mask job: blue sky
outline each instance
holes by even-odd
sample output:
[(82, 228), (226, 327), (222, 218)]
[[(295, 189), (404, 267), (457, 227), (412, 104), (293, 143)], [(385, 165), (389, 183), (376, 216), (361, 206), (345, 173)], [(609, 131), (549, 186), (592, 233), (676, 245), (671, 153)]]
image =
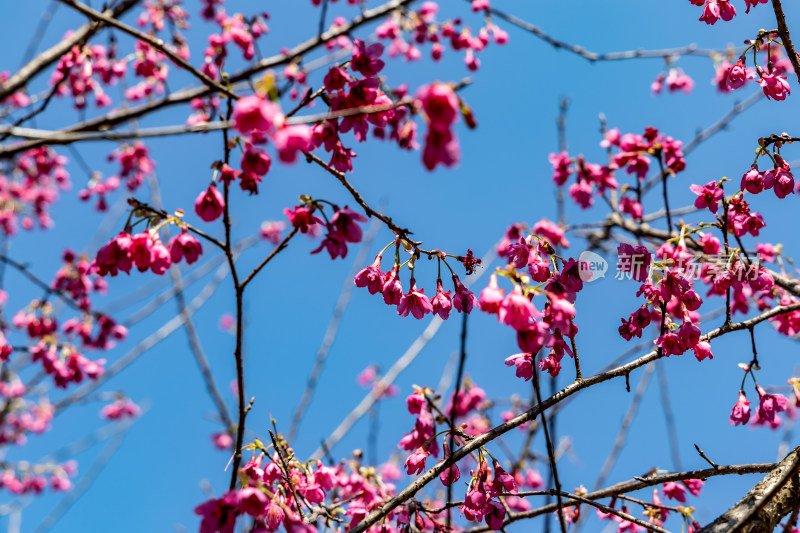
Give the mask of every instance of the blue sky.
[[(685, 143), (758, 88), (752, 85), (730, 95), (718, 95), (711, 83), (713, 62), (703, 57), (683, 57), (677, 62), (697, 83), (692, 94), (650, 95), (649, 84), (665, 67), (661, 58), (592, 64), (504, 23), (498, 22), (512, 37), (505, 47), (491, 46), (481, 55), (482, 69), (471, 75), (456, 54), (447, 52), (444, 62), (389, 60), (384, 72), (391, 86), (407, 81), (412, 89), (432, 80), (475, 79), (461, 94), (474, 111), (480, 127), (473, 131), (457, 126), (463, 157), (457, 169), (426, 172), (417, 153), (401, 152), (391, 145), (372, 142), (354, 147), (358, 155), (351, 180), (372, 205), (382, 204), (399, 225), (410, 227), (426, 247), (481, 254), (497, 241), (509, 223), (556, 217), (548, 154), (558, 148), (555, 123), (560, 99), (570, 99), (567, 132), (570, 153), (601, 162), (598, 113), (624, 132), (640, 133), (650, 124)], [(205, 499), (204, 479), (216, 495), (227, 487), (226, 454), (212, 448), (208, 436), (220, 428), (183, 334), (180, 330), (148, 352), (104, 388), (123, 391), (148, 408), (88, 492), (72, 505), (51, 531), (100, 530), (112, 524), (117, 531), (197, 530), (192, 508)], [(308, 253), (317, 245), (300, 237), (254, 281), (247, 294), (246, 393), (256, 398), (247, 429), (264, 435), (271, 415), (286, 429), (356, 251), (342, 261)], [(738, 15), (732, 22), (706, 26), (690, 2), (581, 2), (577, 5), (499, 0), (494, 5), (534, 23), (557, 38), (600, 52), (674, 47), (694, 43), (703, 48), (720, 48), (776, 25), (767, 4)], [(712, 342), (715, 358), (699, 363), (689, 354), (664, 361), (684, 469), (706, 467), (692, 445), (697, 442), (717, 464), (774, 461), (780, 440), (797, 443), (792, 432), (730, 427), (727, 417), (736, 398), (741, 372), (735, 365), (751, 358), (746, 331)], [(356, 290), (294, 447), (301, 458), (311, 453), (367, 392), (355, 384), (355, 376), (370, 363), (390, 367), (428, 323), (403, 317), (363, 290)], [(688, 185), (728, 176), (736, 182), (750, 164), (757, 137), (793, 129), (799, 93), (782, 102), (761, 101), (687, 158), (687, 170), (670, 184), (672, 206), (691, 204)], [(580, 393), (558, 417), (558, 437), (571, 439), (571, 453), (559, 466), (564, 487), (592, 486), (632, 398), (619, 379)], [(125, 218), (103, 217), (75, 199), (87, 176), (73, 161), (69, 167), (74, 185), (54, 208), (55, 230), (23, 234), (12, 240), (10, 254), (48, 280), (57, 267), (63, 247), (93, 251), (99, 241), (120, 230)], [(578, 343), (585, 375), (600, 369), (628, 347), (615, 333), (620, 319), (637, 307), (634, 283), (606, 279), (587, 286), (578, 299)], [(352, 202), (331, 176), (311, 165), (284, 166), (276, 163), (256, 196), (233, 195), (237, 239), (255, 233), (263, 220), (282, 218), (282, 209), (304, 193), (343, 204)], [(189, 213), (196, 194), (208, 184), (210, 162), (221, 157), (219, 133), (149, 141), (168, 211), (182, 206)], [(380, 404), (379, 460), (386, 460), (413, 422), (402, 401), (414, 384), (434, 387), (458, 344), (459, 320), (450, 320), (399, 380), (400, 396)], [(517, 350), (513, 332), (488, 315), (471, 316), (466, 371), (494, 398), (529, 394), (529, 388), (502, 361)], [(610, 482), (625, 480), (652, 467), (673, 468), (656, 380), (652, 381)], [(288, 2), (229, 2), (228, 11), (269, 11), (270, 34), (259, 43), (266, 56), (315, 33), (318, 13), (307, 0)], [(235, 310), (228, 279), (195, 317), (205, 350), (231, 409), (236, 403), (227, 386), (234, 377), (233, 337), (216, 327), (221, 314)], [(52, 431), (7, 454), (9, 460), (36, 459), (102, 426), (97, 402), (71, 409), (56, 418)], [(0, 41), (6, 52), (0, 69), (15, 70), (46, 1), (4, 5), (5, 22)], [(796, 368), (797, 345), (761, 325), (757, 330), (763, 384), (783, 384)], [(798, 249), (794, 196), (779, 202), (762, 194), (754, 204), (767, 217), (766, 242), (783, 242), (788, 256)], [(696, 519), (706, 524), (758, 480), (753, 476), (710, 480), (697, 506)], [(110, 280), (109, 304), (117, 295), (135, 292), (148, 297), (169, 287), (169, 279), (135, 274)], [(108, 355), (113, 361), (177, 313), (171, 301), (132, 328), (130, 338)], [(22, 512), (21, 531), (33, 531), (62, 496), (39, 497)], [(55, 129), (80, 119), (67, 101), (58, 101), (35, 125)], [(50, 45), (82, 20), (61, 5), (39, 49)], [(9, 313), (39, 295), (18, 276), (8, 273)], [(365, 445), (370, 423), (364, 418), (332, 452), (337, 459)], [(80, 144), (78, 150), (91, 167), (111, 173), (105, 158), (113, 143)], [(206, 25), (191, 2), (193, 61), (199, 61)], [(173, 108), (141, 120), (140, 126), (181, 124), (187, 111)], [(442, 1), (444, 14), (463, 13), (466, 24), (480, 25), (465, 1)], [(606, 214), (600, 205), (585, 213), (569, 206), (569, 223), (597, 220)], [(271, 250), (264, 242), (241, 257), (244, 271)], [(420, 266), (417, 280), (431, 292), (436, 279), (432, 262)], [(82, 476), (103, 447), (101, 443), (77, 455)], [(391, 240), (389, 231), (380, 231), (369, 257)], [(339, 1), (330, 14), (354, 15), (356, 10)], [(789, 24), (800, 20), (800, 9), (787, 3)], [(646, 210), (657, 209), (661, 198), (652, 193), (645, 200)], [(172, 90), (192, 82), (179, 72)], [(120, 50), (130, 51), (133, 41), (120, 35)], [(46, 75), (35, 81), (32, 93), (45, 88)], [(573, 374), (566, 366), (558, 385), (564, 386)], [(201, 283), (186, 291), (192, 299), (205, 283)], [(700, 326), (705, 330), (720, 325), (720, 318)], [(537, 435), (536, 451), (545, 452), (542, 437)], [(368, 39), (374, 25), (356, 34)], [(572, 237), (575, 256), (584, 248)], [(630, 376), (633, 388), (643, 373)], [(800, 159), (788, 146), (789, 159)]]

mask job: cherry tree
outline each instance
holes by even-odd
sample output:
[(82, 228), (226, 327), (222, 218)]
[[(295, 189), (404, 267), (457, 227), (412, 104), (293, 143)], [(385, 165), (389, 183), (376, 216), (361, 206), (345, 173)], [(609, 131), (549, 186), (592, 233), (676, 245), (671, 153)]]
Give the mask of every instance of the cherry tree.
[[(217, 450), (214, 467), (197, 466), (188, 485), (210, 480), (182, 512), (201, 533), (278, 530), (375, 532), (526, 530), (709, 531), (798, 531), (800, 450), (792, 444), (792, 421), (800, 404), (800, 381), (790, 359), (800, 328), (800, 287), (785, 222), (800, 188), (793, 179), (795, 133), (780, 131), (765, 119), (735, 134), (753, 153), (730, 158), (737, 175), (725, 176), (720, 154), (699, 150), (755, 105), (771, 108), (768, 118), (789, 116), (800, 65), (781, 0), (695, 0), (666, 8), (691, 17), (697, 36), (736, 21), (738, 44), (599, 52), (563, 39), (516, 15), (499, 1), (297, 0), (309, 17), (270, 17), (271, 6), (161, 0), (123, 0), (100, 6), (73, 0), (56, 0), (41, 18), (23, 21), (33, 37), (19, 68), (2, 71), (0, 145), (1, 300), (0, 373), (3, 512), (13, 531), (31, 500), (65, 492), (36, 530), (49, 530), (90, 486), (128, 433), (152, 408), (203, 425), (201, 408), (148, 405), (107, 383), (171, 334), (184, 333), (181, 349), (193, 358), (204, 389), (177, 386), (183, 397), (198, 395), (213, 409), (213, 430), (202, 443), (165, 433), (157, 439)], [(461, 187), (459, 165), (475, 161), (485, 119), (511, 128), (521, 117), (499, 117), (479, 88), (489, 86), (495, 99), (537, 99), (485, 72), (515, 48), (525, 54), (536, 42), (538, 52), (595, 64), (594, 73), (643, 60), (661, 60), (654, 79), (635, 76), (616, 81), (624, 92), (650, 94), (674, 114), (698, 91), (684, 60), (703, 62), (718, 99), (737, 97), (729, 111), (688, 139), (651, 121), (637, 129), (614, 125), (618, 118), (568, 122), (570, 98), (553, 105), (552, 145), (515, 154), (524, 165), (539, 169), (524, 187), (491, 170), (479, 186)], [(308, 318), (286, 311), (321, 305), (318, 294), (338, 285), (344, 262), (353, 262), (316, 354), (293, 353), (291, 376), (262, 343), (248, 340), (273, 319), (287, 328), (269, 332), (288, 343), (307, 336)], [(354, 347), (372, 362), (355, 375), (325, 375), (349, 301), (360, 298), (360, 320), (381, 316), (387, 331), (354, 332)], [(705, 420), (721, 422), (758, 448), (727, 465), (715, 457), (734, 448), (727, 433), (701, 446), (685, 433), (700, 434)], [(659, 447), (644, 444), (653, 432), (633, 425), (655, 374), (659, 380), (658, 418), (668, 442)], [(106, 422), (72, 445), (54, 434), (70, 412), (90, 410)], [(427, 361), (408, 369), (441, 329), (455, 333), (438, 347), (453, 353), (443, 370)], [(501, 213), (483, 204), (552, 195), (545, 212)], [(707, 504), (713, 482), (736, 474), (738, 500)], [(564, 71), (537, 73), (536, 83), (592, 84), (590, 77)], [(649, 469), (615, 480), (627, 445)], [(581, 442), (599, 445), (610, 442), (588, 469), (575, 467)], [(80, 476), (75, 459), (91, 442), (110, 441)], [(400, 356), (383, 354), (419, 322), (426, 327)], [(56, 40), (47, 26), (66, 13), (83, 22)], [(477, 219), (498, 239), (490, 248), (466, 228), (465, 219)], [(434, 239), (417, 228), (426, 211), (442, 215)], [(312, 433), (309, 413), (315, 400), (333, 410)], [(437, 198), (417, 186), (438, 179), (453, 197)], [(356, 383), (363, 398), (354, 408), (336, 391)], [(38, 460), (27, 439), (39, 433), (51, 452)], [(58, 236), (56, 255), (36, 245), (40, 232)], [(403, 189), (402, 201), (383, 205), (381, 189)], [(625, 409), (612, 417), (606, 405), (610, 387)], [(208, 331), (195, 315), (210, 313), (222, 331)], [(371, 420), (366, 438), (351, 435), (364, 418)], [(282, 380), (294, 394), (269, 396)], [(264, 358), (267, 375), (252, 371), (254, 358)], [(287, 28), (304, 38), (278, 43)], [(758, 16), (771, 22), (766, 30), (747, 22)], [(688, 445), (696, 468), (683, 468)], [(178, 312), (161, 321), (164, 309), (174, 305)], [(581, 145), (567, 144), (579, 127)], [(289, 290), (296, 308), (280, 301)], [(604, 104), (589, 98), (593, 114)], [(324, 379), (350, 381), (325, 387)]]

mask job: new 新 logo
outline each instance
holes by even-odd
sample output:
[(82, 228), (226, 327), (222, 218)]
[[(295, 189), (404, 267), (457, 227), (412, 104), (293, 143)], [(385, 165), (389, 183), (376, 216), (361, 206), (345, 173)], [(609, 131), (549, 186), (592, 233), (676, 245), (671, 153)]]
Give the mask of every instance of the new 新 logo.
[(605, 277), (609, 266), (603, 257), (591, 251), (582, 251), (578, 258), (579, 266), (579, 276), (583, 282), (590, 282)]

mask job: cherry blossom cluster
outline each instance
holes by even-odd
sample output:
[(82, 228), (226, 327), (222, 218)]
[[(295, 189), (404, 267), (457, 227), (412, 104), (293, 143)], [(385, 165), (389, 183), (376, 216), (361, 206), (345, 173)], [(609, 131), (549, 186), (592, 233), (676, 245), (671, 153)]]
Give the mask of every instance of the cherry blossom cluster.
[[(380, 138), (386, 138), (386, 128), (390, 128), (391, 132), (388, 136), (397, 141), (402, 148), (415, 149), (416, 127), (413, 122), (407, 121), (408, 111), (406, 107), (396, 106), (393, 99), (382, 90), (378, 75), (386, 64), (381, 58), (384, 48), (380, 43), (366, 44), (358, 39), (354, 39), (351, 58), (349, 65), (352, 74), (340, 66), (331, 67), (324, 78), (324, 85), (330, 104), (331, 114), (348, 114), (350, 109), (372, 108), (376, 111), (365, 114), (352, 114), (323, 121), (313, 127), (312, 148), (323, 147), (325, 151), (332, 153), (328, 166), (342, 172), (351, 172), (353, 168), (352, 159), (356, 154), (344, 144), (340, 135), (351, 131), (358, 142), (365, 142), (371, 124), (378, 131), (373, 133)], [(405, 96), (404, 91), (400, 90), (398, 97)]]
[[(342, 516), (349, 530), (372, 510), (394, 495), (396, 490), (390, 480), (397, 480), (396, 467), (383, 468), (379, 473), (374, 467), (361, 464), (360, 456), (346, 463), (326, 467), (319, 461), (302, 463), (295, 459), (292, 451), (282, 440), (282, 435), (276, 435), (281, 451), (270, 450), (258, 441), (246, 447), (253, 450), (253, 455), (237, 473), (242, 488), (227, 492), (221, 497), (208, 500), (195, 508), (195, 513), (201, 516), (200, 531), (230, 533), (234, 531), (236, 522), (240, 517), (250, 517), (261, 530), (275, 531), (282, 526), (288, 531), (313, 533), (317, 528), (303, 520), (309, 512), (331, 524), (334, 517)], [(409, 509), (404, 506), (392, 512), (387, 519), (386, 532), (398, 533), (403, 524), (409, 524)]]
[[(498, 268), (490, 278), (489, 284), (480, 293), (480, 308), (485, 312), (497, 315), (498, 321), (516, 330), (518, 346), (524, 351), (508, 357), (505, 361), (506, 366), (515, 366), (517, 376), (527, 381), (533, 377), (535, 355), (544, 347), (550, 348), (549, 353), (541, 358), (538, 367), (554, 376), (559, 374), (561, 367), (560, 361), (566, 354), (573, 356), (573, 351), (566, 339), (571, 339), (577, 332), (574, 302), (583, 285), (578, 263), (573, 259), (562, 259), (556, 253), (554, 246), (568, 246), (561, 228), (544, 218), (533, 226), (533, 233), (526, 235), (523, 225), (515, 224), (509, 227), (497, 253), (509, 263), (503, 268)], [(538, 310), (532, 300), (538, 293), (545, 296), (544, 313)], [(508, 292), (498, 286), (498, 275), (512, 283), (512, 289)]]
[[(132, 101), (138, 101), (156, 95), (163, 94), (169, 69), (166, 57), (163, 53), (144, 41), (137, 41), (135, 45), (135, 58), (132, 64), (134, 75), (143, 80), (125, 90), (125, 98)], [(184, 55), (189, 54), (187, 49)]]
[[(241, 170), (237, 170), (224, 163), (214, 164), (220, 181), (228, 185), (238, 180), (241, 189), (251, 194), (258, 194), (258, 184), (271, 168), (272, 159), (268, 152), (259, 146), (270, 140), (274, 144), (279, 160), (284, 163), (289, 164), (296, 162), (298, 155), (311, 149), (311, 129), (305, 125), (289, 125), (277, 104), (260, 94), (240, 98), (235, 105), (232, 119), (234, 127), (245, 136), (240, 163)], [(203, 197), (206, 207), (199, 206), (200, 197), (194, 206), (197, 213), (204, 212), (201, 218), (207, 222), (218, 218), (224, 208), (224, 201), (213, 183)]]
[(166, 22), (173, 30), (173, 34), (177, 34), (179, 29), (189, 29), (189, 14), (182, 6), (180, 0), (144, 0), (143, 5), (144, 10), (137, 19), (137, 25), (143, 28), (149, 27), (154, 33), (158, 33), (164, 30)]
[(109, 350), (116, 346), (116, 341), (122, 341), (127, 337), (128, 331), (124, 326), (115, 322), (111, 317), (101, 314), (86, 314), (81, 318), (72, 318), (64, 322), (62, 329), (64, 333), (69, 337), (77, 337), (81, 342), (82, 346), (88, 349), (105, 350)]
[[(698, 361), (713, 357), (709, 342), (700, 340), (701, 332), (698, 326), (699, 316), (698, 310), (704, 301), (694, 289), (686, 271), (691, 255), (684, 246), (675, 247), (668, 243), (660, 247), (656, 253), (656, 258), (660, 260), (664, 270), (653, 273), (653, 258), (648, 250), (642, 246), (634, 247), (623, 242), (618, 248), (619, 258), (618, 269), (622, 271), (633, 271), (633, 278), (642, 284), (636, 296), (644, 296), (646, 303), (632, 313), (628, 319), (622, 319), (622, 324), (618, 329), (620, 336), (629, 341), (634, 337), (641, 338), (644, 329), (652, 324), (660, 328), (659, 335), (654, 342), (662, 350), (664, 355), (679, 355), (691, 349)], [(710, 272), (711, 265), (704, 262), (703, 267), (709, 267), (703, 272)], [(734, 282), (730, 279), (728, 287)], [(739, 286), (744, 287), (740, 281)]]
[[(425, 461), (429, 455), (439, 456), (440, 450), (436, 436), (436, 421), (433, 410), (433, 404), (429, 402), (429, 398), (433, 395), (433, 391), (414, 386), (414, 393), (407, 397), (406, 404), (409, 413), (417, 416), (413, 429), (400, 440), (398, 447), (404, 450), (414, 452), (409, 455), (404, 464), (408, 475), (418, 474), (425, 470)], [(456, 468), (451, 482), (457, 481), (459, 474)]]
[[(652, 157), (657, 158), (669, 174), (675, 175), (685, 170), (685, 160), (682, 150), (682, 142), (659, 133), (657, 129), (648, 126), (643, 135), (629, 133), (622, 135), (618, 129), (612, 129), (607, 132), (600, 146), (617, 150), (608, 165), (595, 164), (586, 162), (582, 155), (572, 159), (566, 152), (550, 154), (549, 160), (553, 167), (553, 182), (559, 186), (564, 186), (571, 176), (575, 173), (575, 183), (569, 186), (568, 193), (575, 203), (586, 209), (593, 205), (595, 196), (603, 197), (608, 189), (618, 189), (619, 185), (616, 179), (616, 171), (624, 168), (626, 173), (635, 175), (639, 181), (644, 181), (651, 167)], [(637, 200), (623, 196), (620, 200), (620, 211), (634, 216), (641, 216), (642, 209)]]
[[(793, 72), (793, 66), (790, 60), (783, 52), (783, 45), (777, 41), (777, 34), (761, 34), (755, 39), (744, 41), (748, 45), (741, 54), (736, 63), (732, 65), (727, 61), (722, 61), (718, 67), (713, 82), (720, 92), (728, 92), (743, 87), (748, 80), (755, 79), (758, 75), (758, 82), (764, 94), (768, 99), (783, 100), (790, 94), (791, 88), (784, 74)], [(750, 50), (754, 51), (751, 58), (754, 70), (747, 67), (748, 58)], [(766, 69), (759, 65), (757, 61), (759, 56), (757, 52), (761, 52), (761, 59), (766, 65)]]
[[(439, 456), (440, 447), (437, 441), (436, 422), (444, 417), (453, 417), (460, 436), (477, 436), (488, 430), (490, 426), (486, 417), (480, 414), (487, 404), (485, 391), (467, 379), (455, 400), (449, 403), (443, 412), (435, 408), (436, 398), (430, 389), (414, 386), (414, 393), (407, 397), (406, 402), (409, 413), (417, 416), (414, 428), (401, 439), (398, 447), (411, 452), (404, 464), (408, 475), (421, 474), (426, 468), (426, 461), (430, 455)], [(459, 508), (465, 518), (471, 521), (483, 521), (494, 530), (500, 530), (506, 514), (505, 506), (496, 497), (503, 495), (506, 506), (515, 511), (524, 511), (530, 509), (530, 504), (524, 499), (515, 496), (518, 486), (525, 486), (535, 490), (542, 488), (544, 484), (540, 474), (533, 468), (518, 468), (513, 475), (505, 470), (495, 458), (490, 467), (481, 450), (479, 464), (471, 471), (464, 502)], [(439, 475), (440, 482), (447, 487), (455, 483), (461, 478), (461, 468), (456, 462)], [(422, 531), (427, 526), (436, 530), (437, 520), (430, 516), (417, 525)], [(443, 442), (444, 454), (442, 461), (449, 457), (447, 436), (451, 433), (446, 430)]]
[[(773, 143), (774, 151), (770, 154), (762, 144), (758, 149), (756, 160), (748, 171), (743, 174), (740, 186), (741, 190), (755, 195), (767, 190), (772, 189), (777, 197), (781, 199), (795, 192), (795, 182), (790, 166), (781, 156), (779, 152), (782, 141)], [(762, 173), (758, 167), (758, 157), (764, 155), (768, 156), (773, 164), (773, 168)]]
[(184, 228), (181, 232), (170, 240), (168, 247), (163, 244), (156, 228), (151, 228), (139, 233), (132, 235), (127, 230), (120, 233), (98, 250), (97, 255), (91, 265), (91, 272), (104, 276), (108, 275), (115, 276), (121, 271), (129, 274), (133, 267), (142, 272), (149, 270), (153, 273), (159, 275), (164, 274), (171, 265), (185, 259), (188, 265), (196, 262), (202, 252), (202, 245), (195, 237)]
[(40, 362), (43, 370), (51, 376), (56, 386), (60, 388), (66, 388), (69, 383), (81, 383), (85, 377), (95, 381), (105, 373), (104, 366), (106, 359), (90, 360), (82, 354), (71, 344), (64, 344), (60, 345), (42, 340), (40, 343), (30, 348), (32, 363)]
[(57, 272), (51, 286), (53, 290), (69, 295), (84, 311), (88, 311), (91, 307), (89, 296), (91, 292), (105, 293), (107, 289), (106, 281), (98, 277), (90, 275), (91, 264), (85, 256), (79, 255), (67, 248), (62, 255), (64, 263)]
[[(111, 105), (111, 99), (103, 89), (103, 85), (109, 86), (114, 84), (125, 75), (127, 66), (126, 59), (116, 59), (116, 47), (113, 43), (108, 48), (99, 44), (92, 44), (76, 45), (60, 58), (55, 71), (51, 77), (50, 82), (55, 89), (55, 94), (61, 96), (71, 95), (75, 109), (84, 109), (87, 104), (87, 97), (92, 94), (96, 107), (106, 107)], [(71, 32), (64, 37), (69, 38)]]
[(48, 430), (55, 411), (53, 406), (45, 399), (35, 402), (22, 398), (12, 398), (8, 403), (8, 412), (3, 418), (0, 427), (0, 444), (25, 445), (28, 433), (40, 434)]
[[(354, 279), (356, 287), (366, 287), (371, 294), (381, 294), (386, 305), (396, 305), (398, 314), (404, 317), (410, 314), (420, 320), (427, 314), (436, 315), (445, 320), (449, 318), (450, 312), (454, 309), (459, 312), (470, 313), (473, 308), (480, 308), (480, 304), (475, 296), (460, 280), (446, 262), (446, 257), (452, 257), (466, 265), (468, 273), (481, 261), (472, 257), (471, 249), (465, 257), (453, 256), (440, 252), (436, 254), (437, 260), (444, 263), (450, 269), (454, 288), (452, 296), (450, 290), (445, 291), (440, 273), (437, 279), (436, 293), (432, 298), (425, 294), (423, 288), (416, 285), (415, 270), (416, 254), (409, 262), (401, 264), (399, 260), (400, 240), (386, 246), (384, 250), (395, 243), (395, 260), (392, 265), (392, 269), (386, 272), (381, 271), (382, 252), (378, 254), (372, 264), (358, 272)], [(400, 272), (405, 264), (411, 271), (408, 292), (403, 292)]]
[(96, 209), (101, 212), (107, 210), (106, 195), (118, 189), (124, 179), (127, 191), (134, 192), (142, 185), (145, 179), (153, 174), (155, 167), (155, 162), (150, 158), (148, 149), (142, 142), (138, 141), (131, 144), (123, 144), (108, 155), (108, 161), (116, 161), (120, 164), (118, 173), (103, 180), (98, 174), (92, 177), (87, 187), (79, 192), (79, 198), (85, 202), (93, 196), (97, 196)]
[(240, 49), (244, 59), (249, 61), (255, 57), (255, 40), (269, 32), (265, 20), (269, 16), (265, 13), (260, 16), (248, 17), (240, 13), (228, 16), (223, 9), (219, 9), (213, 16), (213, 21), (219, 26), (220, 32), (209, 34), (208, 45), (204, 52), (205, 60), (201, 71), (212, 79), (219, 80), (228, 54), (228, 45), (232, 43)]
[(463, 61), (468, 69), (472, 71), (479, 70), (480, 60), (477, 56), (493, 41), (500, 46), (506, 44), (509, 39), (508, 33), (492, 22), (489, 2), (485, 0), (472, 1), (472, 11), (486, 15), (486, 24), (475, 32), (467, 26), (463, 26), (460, 17), (442, 22), (435, 20), (440, 7), (437, 2), (429, 1), (425, 2), (415, 11), (399, 11), (377, 27), (376, 34), (379, 39), (390, 41), (389, 56), (403, 56), (408, 62), (422, 59), (420, 47), (430, 44), (430, 54), (433, 61), (438, 61), (443, 57), (447, 44), (454, 51), (463, 51), (464, 55)]
[(651, 84), (651, 92), (655, 95), (661, 94), (666, 84), (667, 91), (671, 93), (679, 91), (690, 93), (694, 87), (694, 81), (680, 68), (671, 67), (665, 75), (662, 71)]
[[(772, 429), (778, 429), (782, 424), (782, 420), (778, 413), (784, 412), (792, 419), (796, 418), (796, 408), (800, 406), (800, 392), (798, 388), (799, 378), (791, 378), (787, 381), (794, 393), (795, 401), (791, 402), (782, 394), (767, 393), (763, 387), (758, 384), (754, 372), (759, 369), (757, 359), (749, 364), (740, 363), (739, 366), (745, 373), (743, 377), (737, 401), (732, 409), (729, 419), (730, 425), (746, 425), (749, 421), (752, 426), (768, 426)], [(753, 384), (759, 399), (759, 404), (754, 416), (751, 419), (751, 412), (750, 403), (747, 399), (744, 388), (748, 375), (752, 378)]]
[(66, 170), (67, 158), (58, 154), (49, 147), (43, 146), (26, 150), (16, 161), (9, 175), (0, 175), (0, 227), (6, 235), (15, 235), (18, 223), (26, 230), (33, 229), (36, 223), (42, 228), (50, 228), (53, 224), (48, 210), (58, 199), (60, 190), (69, 189), (69, 175)]
[(119, 399), (103, 407), (100, 412), (100, 416), (105, 419), (112, 420), (122, 420), (126, 418), (135, 418), (139, 416), (141, 412), (140, 407), (128, 399)]
[(34, 494), (41, 494), (49, 486), (51, 490), (58, 492), (68, 491), (73, 487), (70, 478), (77, 474), (77, 466), (72, 460), (62, 464), (41, 464), (31, 465), (27, 463), (6, 464), (0, 474), (0, 487), (15, 495)]

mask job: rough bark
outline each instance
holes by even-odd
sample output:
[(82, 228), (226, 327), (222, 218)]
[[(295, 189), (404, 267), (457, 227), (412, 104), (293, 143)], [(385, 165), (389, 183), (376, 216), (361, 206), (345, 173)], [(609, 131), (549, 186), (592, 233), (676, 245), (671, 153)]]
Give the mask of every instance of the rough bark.
[(781, 519), (793, 511), (800, 503), (800, 446), (790, 453), (763, 479), (736, 504), (710, 524), (697, 533), (720, 533), (725, 532), (756, 533), (768, 533), (774, 531)]

